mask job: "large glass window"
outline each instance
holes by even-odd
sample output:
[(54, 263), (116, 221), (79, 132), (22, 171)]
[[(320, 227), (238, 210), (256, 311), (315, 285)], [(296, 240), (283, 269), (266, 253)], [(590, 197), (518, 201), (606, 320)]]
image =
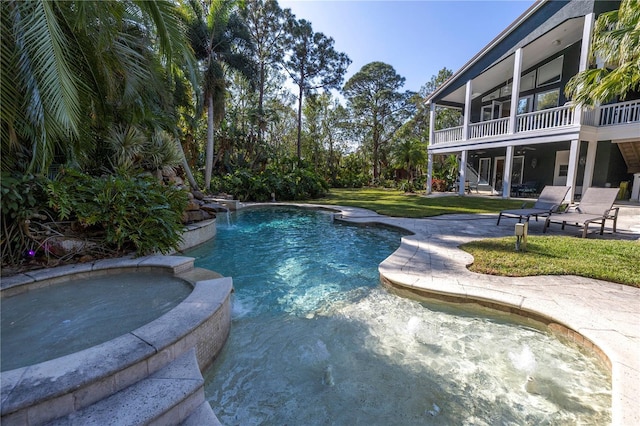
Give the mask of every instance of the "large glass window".
[(563, 61), (563, 56), (561, 56), (538, 68), (537, 81), (537, 85), (538, 87), (555, 83), (560, 82), (561, 80)]
[(490, 173), (490, 168), (491, 158), (480, 158), (479, 163), (479, 172), (478, 170), (479, 178), (479, 182), (477, 183), (483, 184), (487, 184), (489, 183)]
[(559, 103), (559, 89), (553, 90), (536, 94), (536, 111), (557, 107)]
[(534, 89), (535, 88), (536, 76), (536, 71), (534, 70), (521, 77), (520, 87), (520, 91), (522, 92)]
[(496, 90), (490, 93), (483, 97), (482, 98), (481, 100), (483, 103), (489, 101), (496, 99), (500, 96), (500, 89), (496, 89)]
[(522, 184), (523, 171), (524, 165), (524, 156), (514, 156), (513, 158), (511, 178), (511, 185), (518, 184)]
[(519, 99), (517, 113), (518, 115), (527, 113), (532, 112), (533, 108), (533, 96), (531, 95), (529, 96), (523, 97)]
[(506, 85), (500, 88), (500, 97), (505, 97), (510, 95), (512, 91), (512, 83), (507, 83)]

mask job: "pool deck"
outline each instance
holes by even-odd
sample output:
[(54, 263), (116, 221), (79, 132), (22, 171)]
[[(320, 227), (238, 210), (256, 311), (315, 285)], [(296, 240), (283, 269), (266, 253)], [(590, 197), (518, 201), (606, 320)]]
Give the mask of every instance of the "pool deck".
[[(472, 256), (457, 247), (461, 244), (479, 238), (513, 235), (515, 219), (502, 220), (500, 226), (496, 226), (497, 214), (474, 215), (470, 214), (450, 215), (420, 219), (385, 217), (365, 209), (330, 206), (322, 206), (342, 211), (335, 218), (360, 223), (379, 223), (404, 228), (414, 234), (402, 238), (401, 247), (378, 266), (384, 284), (418, 295), (465, 303), (476, 303), (507, 310), (545, 321), (552, 330), (591, 349), (609, 365), (612, 377), (612, 425), (640, 425), (640, 307), (640, 288), (575, 276), (542, 276), (517, 278), (486, 275), (470, 272), (466, 267), (473, 262)], [(640, 205), (625, 207), (618, 222), (618, 233), (614, 234), (607, 227), (603, 236), (597, 234), (594, 227), (588, 238), (618, 238), (634, 240), (640, 239)], [(577, 228), (568, 226), (563, 232), (558, 225), (552, 226), (546, 235), (581, 235)], [(530, 235), (542, 235), (544, 220), (537, 222), (532, 218), (529, 228)]]

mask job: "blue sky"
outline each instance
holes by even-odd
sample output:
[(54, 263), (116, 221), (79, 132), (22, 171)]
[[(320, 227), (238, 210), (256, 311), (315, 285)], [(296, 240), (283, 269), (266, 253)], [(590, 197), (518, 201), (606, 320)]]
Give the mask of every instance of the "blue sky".
[(298, 19), (305, 19), (311, 22), (314, 30), (334, 38), (336, 50), (347, 53), (352, 61), (344, 81), (372, 61), (381, 61), (392, 65), (398, 74), (406, 78), (404, 89), (417, 91), (444, 67), (456, 71), (534, 3), (533, 0), (482, 0), (452, 1), (420, 0), (408, 1), (380, 0), (297, 0), (289, 1), (279, 0), (281, 8), (290, 8)]

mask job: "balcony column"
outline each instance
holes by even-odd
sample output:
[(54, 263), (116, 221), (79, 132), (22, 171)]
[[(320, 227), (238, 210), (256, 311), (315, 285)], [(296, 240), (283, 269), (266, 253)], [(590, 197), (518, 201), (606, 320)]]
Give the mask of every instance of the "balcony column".
[(468, 151), (464, 149), (461, 153), (459, 164), (459, 180), (458, 191), (459, 195), (465, 195), (466, 170), (467, 168)]
[[(579, 66), (579, 72), (585, 71), (589, 65), (589, 53), (592, 42), (592, 36), (595, 17), (595, 13), (590, 13), (584, 16), (584, 20)], [(573, 124), (582, 124), (582, 115), (583, 107), (577, 104), (574, 110)], [(569, 192), (573, 192), (572, 188)]]
[(511, 98), (509, 128), (509, 133), (512, 134), (516, 133), (517, 129), (517, 112), (519, 101), (520, 84), (522, 63), (522, 48), (518, 48), (515, 52), (514, 59), (514, 66), (511, 96)]
[(640, 173), (635, 173), (633, 183), (632, 192), (630, 200), (640, 202)]
[(434, 102), (430, 102), (429, 105), (430, 110), (429, 115), (429, 145), (434, 145), (435, 143), (435, 124), (436, 106)]
[(463, 128), (463, 133), (462, 140), (469, 140), (469, 130), (471, 109), (472, 91), (472, 81), (468, 80), (466, 84), (465, 102), (464, 109), (464, 114), (463, 119), (464, 117)]
[(577, 175), (577, 171), (580, 140), (572, 140), (570, 147), (569, 162), (567, 174), (567, 181), (566, 185), (570, 187), (566, 197), (564, 201), (571, 202), (575, 199), (575, 188)]
[(503, 179), (502, 198), (510, 198), (511, 190), (511, 178), (512, 168), (514, 153), (514, 147), (510, 145), (506, 149), (506, 153), (503, 172)]
[(591, 186), (594, 172), (595, 168), (595, 162), (597, 146), (597, 141), (593, 140), (594, 141), (588, 141), (588, 147), (587, 151), (585, 167), (583, 181), (583, 190)]
[(428, 154), (428, 159), (427, 174), (426, 191), (426, 195), (430, 195), (432, 192), (432, 188), (433, 166), (433, 154), (429, 153)]
[[(429, 105), (430, 112), (429, 117), (429, 140), (428, 145), (431, 146), (435, 144), (435, 118), (436, 106), (434, 102), (430, 102)], [(427, 146), (428, 162), (427, 174), (426, 191), (427, 196), (432, 193), (433, 162), (433, 154), (429, 153), (429, 150)]]
[(594, 13), (590, 13), (584, 16), (584, 22), (582, 38), (581, 49), (579, 65), (579, 73), (587, 69), (589, 64), (589, 53), (592, 41), (592, 35), (594, 23)]

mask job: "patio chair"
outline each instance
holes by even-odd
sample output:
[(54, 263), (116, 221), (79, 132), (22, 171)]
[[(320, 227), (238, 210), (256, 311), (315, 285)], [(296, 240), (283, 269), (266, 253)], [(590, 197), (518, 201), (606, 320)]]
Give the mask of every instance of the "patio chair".
[(538, 216), (547, 216), (556, 211), (562, 204), (569, 189), (567, 186), (545, 186), (539, 196), (533, 207), (529, 208), (525, 208), (526, 203), (524, 203), (520, 209), (506, 210), (500, 212), (496, 226), (499, 225), (502, 217), (517, 217), (519, 222), (521, 222), (522, 218), (526, 218), (527, 223), (532, 216), (538, 220)]
[(552, 222), (562, 224), (562, 230), (567, 224), (582, 228), (582, 238), (586, 237), (588, 230), (588, 226), (593, 223), (600, 224), (600, 235), (603, 234), (605, 222), (608, 219), (613, 221), (613, 232), (616, 233), (617, 219), (619, 207), (612, 207), (615, 201), (619, 190), (618, 188), (601, 188), (589, 187), (582, 196), (580, 202), (577, 206), (571, 206), (563, 213), (553, 214), (547, 217), (543, 231), (544, 233)]

